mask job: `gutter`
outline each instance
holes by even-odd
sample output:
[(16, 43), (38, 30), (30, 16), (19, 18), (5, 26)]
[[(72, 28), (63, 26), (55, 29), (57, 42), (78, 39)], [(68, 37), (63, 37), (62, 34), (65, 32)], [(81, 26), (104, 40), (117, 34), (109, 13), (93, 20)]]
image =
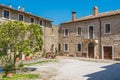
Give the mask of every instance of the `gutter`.
[(101, 23), (101, 19), (99, 17), (99, 29), (100, 27), (99, 34), (99, 54), (100, 58), (102, 58), (102, 54), (101, 43), (101, 26), (102, 28)]

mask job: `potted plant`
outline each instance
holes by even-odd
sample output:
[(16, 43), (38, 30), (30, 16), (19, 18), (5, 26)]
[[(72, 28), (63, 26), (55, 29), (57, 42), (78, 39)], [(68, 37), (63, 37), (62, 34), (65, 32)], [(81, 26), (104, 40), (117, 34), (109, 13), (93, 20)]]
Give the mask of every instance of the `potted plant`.
[(19, 54), (17, 54), (16, 57), (16, 62), (19, 62), (20, 58), (19, 59)]
[(6, 64), (3, 70), (5, 71), (5, 76), (8, 77), (13, 77), (13, 75), (15, 68), (14, 69), (14, 64)]
[(26, 60), (30, 60), (30, 57), (28, 52), (25, 57)]

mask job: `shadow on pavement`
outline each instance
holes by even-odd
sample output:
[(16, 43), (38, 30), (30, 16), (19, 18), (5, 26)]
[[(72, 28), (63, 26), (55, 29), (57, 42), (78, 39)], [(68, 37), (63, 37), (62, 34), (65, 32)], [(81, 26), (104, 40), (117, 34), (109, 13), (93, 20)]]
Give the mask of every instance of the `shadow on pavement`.
[(90, 77), (86, 80), (120, 80), (120, 63), (115, 63), (117, 64), (113, 64), (108, 66), (105, 66), (100, 68), (105, 68), (105, 70), (97, 72), (90, 74), (84, 76), (86, 77)]
[(34, 71), (38, 68), (26, 67), (24, 69), (25, 72), (30, 71)]

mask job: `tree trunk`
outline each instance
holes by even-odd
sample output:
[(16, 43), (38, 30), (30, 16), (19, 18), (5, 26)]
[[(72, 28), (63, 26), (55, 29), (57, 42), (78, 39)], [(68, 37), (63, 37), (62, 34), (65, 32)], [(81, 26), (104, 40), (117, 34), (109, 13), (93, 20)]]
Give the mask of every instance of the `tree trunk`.
[(16, 67), (16, 52), (14, 50), (14, 69), (16, 74), (16, 69), (15, 71)]

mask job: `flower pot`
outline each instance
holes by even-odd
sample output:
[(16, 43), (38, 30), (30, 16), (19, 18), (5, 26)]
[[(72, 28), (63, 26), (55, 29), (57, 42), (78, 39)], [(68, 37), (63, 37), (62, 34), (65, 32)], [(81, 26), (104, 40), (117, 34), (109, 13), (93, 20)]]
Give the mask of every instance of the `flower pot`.
[(6, 76), (9, 77), (13, 77), (13, 73), (12, 72), (8, 72)]
[(30, 56), (26, 56), (25, 58), (26, 60), (30, 60)]
[(16, 59), (16, 62), (19, 62), (20, 58), (18, 56)]

